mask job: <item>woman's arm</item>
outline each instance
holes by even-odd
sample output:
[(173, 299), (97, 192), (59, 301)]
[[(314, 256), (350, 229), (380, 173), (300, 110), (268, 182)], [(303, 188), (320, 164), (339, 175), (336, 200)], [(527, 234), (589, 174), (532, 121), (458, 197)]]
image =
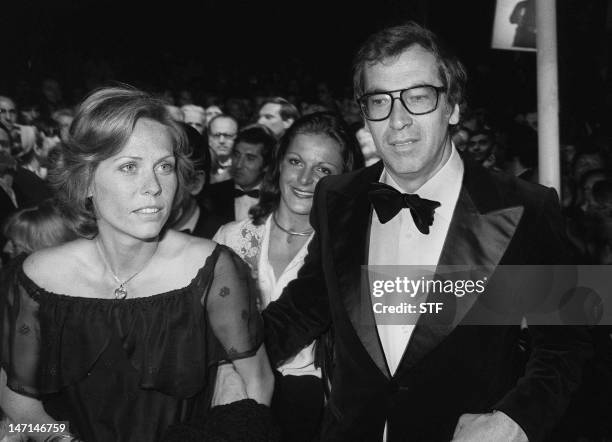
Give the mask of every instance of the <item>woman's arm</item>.
[(263, 343), (255, 355), (250, 357), (232, 361), (236, 370), (240, 375), (245, 384), (246, 390), (248, 397), (262, 404), (270, 406), (274, 385), (274, 378)]

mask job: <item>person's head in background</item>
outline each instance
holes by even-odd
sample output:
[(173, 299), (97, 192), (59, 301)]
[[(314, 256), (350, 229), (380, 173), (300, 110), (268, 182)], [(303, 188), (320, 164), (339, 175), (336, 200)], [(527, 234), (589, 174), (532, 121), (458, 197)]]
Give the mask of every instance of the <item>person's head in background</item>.
[(184, 123), (181, 123), (186, 135), (188, 141), (190, 154), (189, 157), (193, 166), (194, 172), (186, 183), (186, 188), (189, 194), (183, 199), (175, 217), (172, 221), (172, 228), (182, 231), (192, 218), (196, 215), (198, 206), (198, 197), (209, 183), (209, 175), (211, 160), (209, 150), (204, 141), (204, 137), (197, 132), (194, 128)]
[[(328, 112), (310, 114), (299, 118), (289, 129), (280, 141), (272, 163), (262, 182), (260, 202), (249, 211), (256, 225), (262, 224), (269, 214), (278, 210), (279, 218), (303, 218), (305, 223), (311, 210), (315, 186), (322, 177), (353, 171), (356, 157), (361, 156), (361, 150), (350, 128), (339, 116)], [(292, 224), (285, 219), (285, 225)]]
[(73, 231), (53, 200), (45, 200), (37, 206), (20, 210), (16, 212), (7, 219), (3, 227), (3, 233), (7, 241), (3, 251), (12, 258), (22, 253), (28, 254), (41, 249), (58, 245), (76, 239), (77, 235)]
[(215, 105), (211, 105), (205, 108), (205, 124), (207, 128), (210, 123), (211, 119), (218, 115), (224, 114), (223, 113), (223, 112), (219, 106)]
[(36, 120), (40, 118), (40, 109), (38, 104), (31, 102), (20, 105), (19, 113), (19, 117), (18, 121), (22, 124), (29, 125), (33, 125)]
[(4, 125), (0, 123), (0, 152), (6, 153), (8, 155), (12, 154), (11, 153), (12, 141), (10, 132)]
[(598, 204), (595, 198), (593, 190), (596, 184), (602, 181), (609, 179), (610, 177), (606, 170), (602, 169), (593, 169), (583, 173), (577, 188), (577, 195), (576, 202), (579, 208), (583, 213), (588, 214), (595, 210), (597, 210)]
[(265, 101), (259, 110), (257, 123), (268, 127), (274, 134), (278, 138), (282, 137), (289, 127), (293, 124), (295, 120), (299, 118), (300, 114), (297, 108), (288, 101), (281, 97), (274, 97), (265, 100)]
[(599, 181), (594, 184), (592, 189), (593, 205), (590, 209), (594, 219), (593, 227), (595, 231), (594, 234), (596, 241), (593, 254), (597, 264), (604, 264), (608, 265), (612, 264), (612, 179), (608, 178), (607, 179)]
[(193, 127), (201, 134), (203, 134), (205, 127), (205, 118), (204, 109), (200, 106), (195, 105), (191, 104), (186, 104), (188, 105), (184, 105), (179, 109), (183, 112), (184, 118), (184, 122), (189, 125)]
[(58, 124), (59, 128), (59, 137), (62, 142), (66, 142), (68, 140), (69, 132), (70, 127), (74, 118), (74, 111), (68, 108), (64, 108), (56, 111), (52, 114), (52, 119)]
[(4, 127), (10, 131), (12, 131), (14, 127), (17, 122), (17, 108), (15, 103), (9, 96), (0, 96), (0, 123), (4, 125)]
[(463, 152), (467, 149), (467, 145), (471, 135), (471, 131), (462, 125), (460, 126), (456, 126), (451, 136), (451, 139), (456, 148), (459, 152)]
[(182, 110), (176, 106), (168, 104), (165, 105), (165, 106), (171, 116), (176, 122), (183, 123), (185, 118), (184, 114)]
[(244, 190), (250, 190), (258, 186), (261, 182), (265, 173), (268, 169), (271, 163), (277, 141), (273, 134), (267, 127), (257, 124), (243, 128), (239, 133), (236, 138), (232, 154), (232, 164), (230, 170), (230, 174), (235, 183)]
[(478, 163), (484, 165), (489, 163), (489, 159), (493, 153), (493, 151), (495, 144), (495, 136), (493, 130), (482, 128), (484, 129), (477, 129), (471, 133), (467, 142), (465, 151), (469, 157)]
[(209, 183), (210, 178), (209, 173), (211, 165), (211, 154), (206, 144), (204, 136), (200, 134), (191, 126), (185, 123), (181, 123), (187, 137), (190, 155), (189, 158), (193, 164), (194, 170), (193, 178), (188, 184), (189, 193), (193, 196), (199, 195)]
[(572, 167), (572, 174), (575, 183), (580, 183), (584, 174), (591, 170), (601, 169), (605, 168), (605, 162), (603, 156), (597, 151), (587, 148), (575, 155)]
[(49, 157), (51, 153), (61, 142), (59, 134), (60, 130), (58, 124), (53, 120), (46, 118), (41, 118), (35, 122), (36, 134), (36, 141), (32, 147), (21, 155), (18, 160), (21, 166), (26, 168), (37, 174), (41, 179), (45, 179), (47, 174), (47, 168), (49, 165)]
[(208, 124), (207, 129), (208, 144), (216, 162), (223, 163), (230, 159), (238, 131), (238, 122), (232, 116), (224, 114), (220, 114), (213, 117)]

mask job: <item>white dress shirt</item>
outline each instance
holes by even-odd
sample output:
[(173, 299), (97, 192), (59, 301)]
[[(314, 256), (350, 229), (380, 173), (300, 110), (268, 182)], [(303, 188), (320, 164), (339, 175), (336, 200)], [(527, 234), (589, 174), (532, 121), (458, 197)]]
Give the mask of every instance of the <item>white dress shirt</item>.
[[(448, 231), (453, 212), (457, 202), (462, 182), (464, 170), (463, 162), (453, 145), (450, 157), (440, 170), (415, 192), (422, 198), (437, 201), (442, 204), (434, 211), (434, 220), (429, 234), (423, 234), (418, 230), (408, 209), (401, 210), (396, 216), (385, 224), (380, 222), (375, 211), (372, 216), (369, 247), (368, 265), (437, 265)], [(385, 325), (377, 323), (377, 329), (391, 375), (394, 375), (414, 329), (415, 325)], [(394, 180), (384, 168), (379, 181), (405, 193), (405, 192)], [(387, 441), (387, 423), (385, 423), (383, 441)]]
[[(435, 210), (434, 221), (429, 234), (423, 234), (418, 230), (408, 209), (401, 210), (393, 219), (384, 224), (380, 222), (377, 215), (373, 212), (370, 236), (368, 265), (437, 265), (440, 256), (460, 190), (464, 171), (463, 163), (454, 147), (449, 158), (441, 169), (415, 192), (420, 197), (440, 202), (441, 206)], [(391, 374), (395, 373), (415, 325), (376, 325)], [(404, 193), (400, 186), (395, 182), (385, 168), (379, 180)]]
[[(251, 197), (247, 195), (243, 195), (237, 198), (234, 198), (234, 206), (235, 220), (238, 221), (244, 220), (248, 218), (248, 213), (251, 207), (258, 203), (259, 199)], [(251, 190), (260, 189), (261, 183), (260, 183)], [(236, 189), (243, 190), (240, 186), (236, 185), (235, 186)]]

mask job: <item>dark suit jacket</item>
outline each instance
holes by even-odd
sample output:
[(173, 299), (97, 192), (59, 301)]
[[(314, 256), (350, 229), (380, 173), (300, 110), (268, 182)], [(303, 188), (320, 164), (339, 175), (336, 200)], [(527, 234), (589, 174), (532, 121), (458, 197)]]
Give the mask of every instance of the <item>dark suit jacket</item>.
[(225, 224), (220, 217), (215, 214), (211, 213), (204, 207), (200, 205), (200, 214), (197, 221), (193, 231), (191, 234), (195, 236), (203, 238), (212, 239), (215, 234), (221, 225)]
[(211, 224), (210, 229), (214, 229), (213, 234), (223, 225), (227, 223), (235, 220), (234, 195), (234, 180), (228, 180), (221, 182), (212, 184), (206, 187), (202, 195), (198, 198), (200, 206), (205, 208), (207, 212), (214, 215), (214, 220), (210, 220)]
[(47, 183), (33, 172), (22, 167), (18, 167), (14, 177), (13, 188), (15, 192), (17, 200), (19, 201), (20, 208), (32, 207), (37, 205), (44, 200), (52, 197), (52, 193)]
[[(305, 263), (296, 279), (290, 283), (279, 300), (270, 304), (264, 312), (266, 347), (273, 363), (284, 360), (332, 325), (335, 338), (332, 386), (322, 431), (323, 441), (380, 441), (388, 420), (388, 441), (449, 441), (461, 414), (503, 411), (522, 427), (531, 441), (541, 440), (561, 416), (580, 377), (581, 367), (591, 350), (586, 331), (569, 327), (529, 327), (534, 347), (522, 378), (517, 372), (519, 326), (436, 325), (424, 323), (419, 319), (395, 375), (390, 374), (374, 321), (364, 321), (360, 290), (361, 266), (367, 264), (370, 223), (372, 208), (367, 197), (368, 184), (379, 179), (383, 167), (380, 162), (365, 169), (321, 180), (315, 192), (311, 221), (315, 231)], [(464, 180), (438, 265), (479, 265), (563, 263), (565, 236), (555, 191), (466, 163)], [(475, 297), (465, 296), (456, 300), (455, 311), (464, 315), (469, 312)]]

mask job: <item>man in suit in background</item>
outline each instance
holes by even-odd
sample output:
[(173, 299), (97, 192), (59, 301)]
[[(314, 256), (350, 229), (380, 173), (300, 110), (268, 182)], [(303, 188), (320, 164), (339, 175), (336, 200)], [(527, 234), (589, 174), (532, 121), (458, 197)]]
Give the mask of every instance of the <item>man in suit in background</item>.
[(226, 223), (247, 218), (249, 209), (259, 201), (259, 189), (264, 175), (271, 163), (276, 144), (276, 140), (270, 130), (259, 124), (244, 127), (237, 135), (232, 153), (232, 163), (230, 167), (230, 174), (232, 179), (212, 184), (205, 191), (203, 197), (203, 203), (211, 213), (217, 216), (218, 222), (217, 228)]
[(445, 50), (433, 33), (412, 22), (380, 31), (369, 38), (356, 55), (354, 66), (354, 91), (382, 161), (359, 171), (320, 180), (314, 195), (311, 223), (315, 231), (304, 266), (282, 295), (263, 312), (267, 350), (274, 363), (287, 359), (330, 327), (334, 333), (331, 390), (322, 431), (323, 441), (540, 441), (562, 415), (579, 380), (582, 365), (591, 350), (586, 333), (571, 327), (529, 327), (534, 346), (522, 376), (516, 373), (520, 324), (491, 326), (464, 325), (459, 323), (473, 309), (476, 296), (450, 297), (445, 307), (452, 309), (455, 320), (447, 324), (421, 315), (415, 324), (389, 325), (372, 313), (371, 299), (361, 295), (362, 265), (440, 266), (444, 265), (483, 266), (495, 270), (499, 265), (564, 263), (566, 241), (557, 196), (553, 190), (485, 170), (482, 166), (463, 161), (450, 141), (449, 125), (457, 125), (467, 77), (462, 64)]

